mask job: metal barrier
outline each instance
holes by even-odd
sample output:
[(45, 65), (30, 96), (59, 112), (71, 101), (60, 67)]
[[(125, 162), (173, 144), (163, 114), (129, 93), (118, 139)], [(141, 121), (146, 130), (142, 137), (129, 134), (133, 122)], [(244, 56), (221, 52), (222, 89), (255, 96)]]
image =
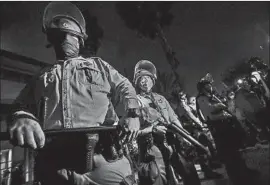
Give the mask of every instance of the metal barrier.
[(0, 181), (1, 185), (11, 185), (11, 180), (12, 164), (12, 149), (5, 149), (0, 151)]
[[(29, 148), (25, 148), (24, 151), (24, 158), (22, 172), (21, 177), (22, 175), (22, 182), (20, 182), (20, 184), (27, 185), (37, 185), (40, 183), (36, 181), (34, 174), (35, 156), (35, 150)], [(55, 130), (49, 130), (44, 132), (46, 136), (46, 138), (53, 136), (61, 137), (62, 136), (66, 136), (73, 133), (79, 133), (87, 136), (90, 134), (101, 132), (109, 132), (116, 131), (117, 127), (115, 126), (100, 126), (98, 127), (82, 128), (78, 128)], [(9, 150), (5, 150), (1, 151), (1, 177), (0, 179), (1, 185), (8, 185), (15, 184), (10, 181), (13, 181), (11, 174), (12, 174), (12, 149), (7, 149)], [(0, 141), (3, 140), (9, 140), (10, 136), (8, 132), (0, 132)], [(89, 151), (87, 151), (87, 158), (88, 156), (89, 158), (90, 152), (92, 152), (92, 148), (91, 143), (89, 144), (90, 140), (92, 139), (87, 137), (89, 142), (87, 142), (87, 150), (89, 147)], [(91, 163), (87, 164), (86, 168), (88, 171), (90, 167), (91, 169)], [(88, 157), (86, 160), (87, 161)]]

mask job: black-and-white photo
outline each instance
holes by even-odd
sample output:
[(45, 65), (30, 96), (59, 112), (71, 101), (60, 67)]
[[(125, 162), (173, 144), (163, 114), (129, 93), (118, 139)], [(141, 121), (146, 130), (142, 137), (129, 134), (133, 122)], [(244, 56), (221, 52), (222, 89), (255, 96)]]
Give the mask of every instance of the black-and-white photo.
[(0, 119), (1, 123), (0, 142), (0, 185), (266, 185), (270, 183), (270, 154), (269, 149), (270, 131), (269, 22), (270, 7), (268, 2), (162, 1), (43, 1), (29, 2), (25, 1), (9, 2), (1, 1), (0, 6), (0, 30), (1, 98)]

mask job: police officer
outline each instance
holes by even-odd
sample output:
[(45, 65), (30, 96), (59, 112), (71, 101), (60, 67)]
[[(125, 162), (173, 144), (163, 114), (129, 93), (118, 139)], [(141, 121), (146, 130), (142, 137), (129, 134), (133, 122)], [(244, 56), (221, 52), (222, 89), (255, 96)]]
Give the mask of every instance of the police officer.
[(265, 101), (262, 101), (262, 100), (254, 90), (252, 87), (250, 78), (244, 78), (238, 88), (235, 95), (235, 106), (237, 109), (240, 120), (241, 120), (246, 123), (253, 130), (257, 132), (259, 137), (262, 139), (264, 139), (268, 137), (269, 133), (267, 129), (269, 115), (267, 109), (265, 105)]
[[(213, 158), (215, 155), (215, 149), (213, 145), (208, 137), (204, 132), (204, 127), (198, 116), (196, 108), (189, 105), (187, 98), (185, 93), (181, 91), (180, 93), (179, 91), (179, 98), (181, 109), (183, 109), (183, 111), (177, 111), (180, 112), (184, 112), (181, 116), (181, 121), (184, 125), (183, 126), (188, 132), (192, 134), (192, 136), (205, 146), (208, 147)], [(224, 177), (220, 174), (212, 170), (210, 160), (210, 158), (205, 155), (205, 153), (198, 150), (197, 152), (201, 168), (204, 173), (204, 177), (209, 179), (214, 178), (221, 178)], [(196, 107), (196, 102), (193, 102), (195, 105)]]
[[(139, 126), (139, 120), (136, 110), (139, 107), (135, 90), (130, 82), (109, 64), (98, 57), (92, 58), (84, 58), (79, 55), (80, 48), (84, 46), (84, 41), (87, 37), (85, 27), (85, 21), (79, 9), (71, 3), (67, 2), (53, 2), (48, 4), (44, 12), (43, 23), (43, 30), (46, 34), (49, 42), (54, 48), (56, 56), (55, 64), (42, 70), (21, 92), (15, 102), (18, 107), (12, 114), (9, 130), (12, 142), (19, 146), (30, 147), (34, 149), (40, 149), (37, 159), (37, 173), (42, 185), (81, 184), (79, 185), (90, 184), (117, 185), (127, 176), (131, 174), (130, 164), (125, 157), (113, 162), (108, 163), (102, 156), (95, 158), (93, 171), (84, 173), (83, 175), (79, 174), (75, 167), (81, 167), (77, 164), (84, 164), (89, 161), (80, 162), (80, 155), (76, 155), (83, 147), (74, 136), (70, 136), (64, 140), (52, 139), (51, 142), (45, 145), (45, 137), (43, 130), (81, 128), (99, 126), (103, 124), (108, 110), (110, 100), (109, 98), (111, 91), (121, 99), (125, 106), (126, 115), (124, 119), (124, 133), (126, 133), (126, 140), (129, 141), (137, 137)], [(46, 118), (42, 124), (39, 119), (39, 104), (44, 97), (47, 97), (46, 106)], [(93, 135), (94, 139), (98, 140), (98, 135)]]
[[(181, 128), (182, 126), (176, 114), (175, 114), (168, 101), (161, 95), (153, 92), (152, 89), (157, 79), (157, 72), (155, 67), (153, 63), (147, 60), (141, 60), (135, 66), (133, 82), (134, 82), (138, 95), (139, 103), (142, 111), (143, 119), (141, 122), (141, 128), (142, 128), (140, 136), (138, 140), (139, 144), (142, 167), (141, 172), (139, 173), (141, 180), (146, 182), (145, 184), (154, 185), (173, 184), (177, 184), (177, 180), (175, 172), (172, 168), (172, 165), (179, 174), (179, 168), (181, 168), (178, 162), (171, 162), (171, 158), (173, 150), (171, 146), (167, 143), (166, 136), (167, 129), (166, 126), (168, 124), (174, 124)], [(153, 173), (156, 174), (155, 178), (148, 175), (154, 172), (145, 174), (145, 166), (151, 166), (151, 161), (148, 160), (150, 155), (156, 163), (159, 170), (159, 174)], [(190, 170), (190, 174), (183, 177), (184, 183), (189, 184), (200, 184), (198, 176), (195, 169), (194, 171)], [(153, 181), (146, 181), (144, 180), (151, 179)]]
[(228, 110), (226, 105), (222, 101), (213, 90), (213, 85), (212, 87), (213, 80), (211, 74), (208, 73), (206, 76), (201, 79), (197, 85), (198, 91), (199, 93), (197, 97), (197, 108), (201, 119), (205, 121), (209, 128), (212, 134), (215, 141), (218, 154), (220, 158), (225, 165), (228, 174), (234, 185), (250, 184), (256, 184), (254, 180), (254, 171), (247, 168), (246, 164), (239, 151), (242, 146), (242, 135), (237, 127), (239, 124), (236, 118), (231, 115)]

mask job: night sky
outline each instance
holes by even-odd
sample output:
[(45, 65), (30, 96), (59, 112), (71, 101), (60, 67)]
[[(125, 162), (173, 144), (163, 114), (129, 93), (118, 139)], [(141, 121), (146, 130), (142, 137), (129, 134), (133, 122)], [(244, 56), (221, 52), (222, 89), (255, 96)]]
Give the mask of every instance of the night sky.
[[(216, 84), (220, 84), (221, 74), (224, 70), (245, 58), (252, 56), (260, 56), (268, 62), (269, 38), (269, 10), (267, 2), (175, 2), (174, 6), (171, 11), (175, 17), (170, 27), (165, 28), (164, 32), (178, 59), (181, 63), (179, 72), (184, 79), (186, 91), (191, 94), (196, 94), (196, 82), (207, 72), (211, 72), (216, 80)], [(170, 72), (170, 68), (167, 62), (161, 46), (157, 40), (141, 39), (137, 37), (134, 31), (127, 28), (124, 23), (116, 12), (114, 2), (83, 2), (78, 4), (82, 10), (89, 9), (91, 13), (97, 17), (99, 23), (104, 30), (104, 35), (98, 55), (111, 64), (122, 73), (125, 67), (131, 74), (137, 61), (141, 59), (147, 59), (153, 62), (160, 71)], [(49, 63), (55, 63), (55, 57), (52, 49), (45, 49), (46, 39), (41, 30), (43, 10), (47, 2), (11, 2), (2, 6), (0, 10), (1, 28), (1, 48), (13, 52)]]

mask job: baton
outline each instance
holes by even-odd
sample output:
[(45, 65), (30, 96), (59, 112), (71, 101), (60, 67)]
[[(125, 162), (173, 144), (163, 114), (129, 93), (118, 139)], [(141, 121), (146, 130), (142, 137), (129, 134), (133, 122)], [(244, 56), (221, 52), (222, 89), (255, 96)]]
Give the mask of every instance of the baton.
[(179, 134), (180, 135), (194, 145), (198, 147), (204, 151), (205, 151), (208, 156), (211, 156), (209, 149), (204, 146), (190, 135), (185, 129), (181, 128), (174, 124), (171, 124), (167, 125), (167, 128), (173, 133)]
[[(106, 131), (106, 132), (110, 131), (112, 132), (117, 130), (117, 126), (97, 126), (99, 127), (95, 127), (79, 128), (75, 128), (61, 129), (57, 129), (45, 130), (44, 133), (46, 137), (57, 136), (66, 136), (70, 134), (79, 133), (85, 134), (88, 133), (92, 133), (102, 132)], [(0, 139), (1, 141), (10, 140), (10, 134), (7, 132), (0, 132)]]

